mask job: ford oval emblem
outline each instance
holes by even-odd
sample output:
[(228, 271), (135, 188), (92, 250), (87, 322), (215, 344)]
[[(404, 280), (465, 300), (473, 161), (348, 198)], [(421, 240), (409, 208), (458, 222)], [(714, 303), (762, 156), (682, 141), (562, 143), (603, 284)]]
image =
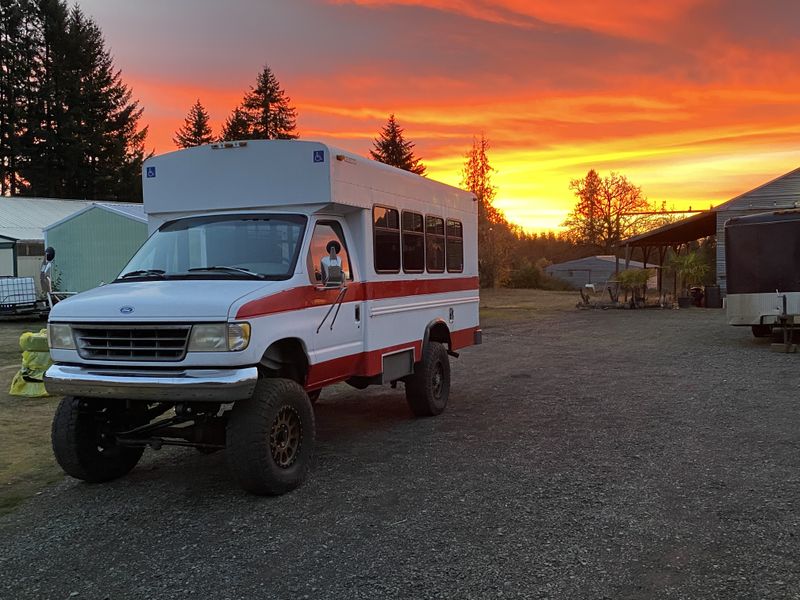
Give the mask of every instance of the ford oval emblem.
[(121, 314), (129, 314), (134, 312), (134, 308), (130, 306), (123, 306), (119, 309)]

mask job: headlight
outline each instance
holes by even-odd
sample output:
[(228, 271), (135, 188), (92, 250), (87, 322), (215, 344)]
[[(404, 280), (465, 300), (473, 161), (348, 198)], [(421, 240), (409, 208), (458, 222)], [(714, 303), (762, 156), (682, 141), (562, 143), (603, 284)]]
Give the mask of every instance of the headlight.
[(75, 346), (70, 325), (57, 323), (50, 323), (48, 326), (48, 344), (51, 349), (74, 349)]
[(195, 352), (218, 352), (243, 350), (248, 346), (250, 337), (250, 325), (246, 323), (221, 323), (217, 324), (198, 324), (193, 326), (189, 343), (188, 351)]
[(249, 344), (251, 328), (249, 323), (229, 323), (227, 327), (227, 340), (228, 350), (233, 351), (240, 351), (246, 349)]

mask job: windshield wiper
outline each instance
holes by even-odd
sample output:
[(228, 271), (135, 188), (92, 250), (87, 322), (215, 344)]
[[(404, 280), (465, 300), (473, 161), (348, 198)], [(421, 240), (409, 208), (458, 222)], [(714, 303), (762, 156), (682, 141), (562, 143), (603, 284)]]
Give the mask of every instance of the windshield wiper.
[(265, 277), (263, 274), (257, 273), (245, 268), (229, 266), (210, 266), (206, 267), (188, 268), (188, 272), (206, 271), (219, 271), (243, 274), (256, 279), (264, 279)]
[(128, 272), (118, 277), (118, 279), (124, 279), (134, 277), (153, 277), (164, 278), (165, 274), (165, 271), (160, 269), (145, 269), (141, 270), (137, 270)]

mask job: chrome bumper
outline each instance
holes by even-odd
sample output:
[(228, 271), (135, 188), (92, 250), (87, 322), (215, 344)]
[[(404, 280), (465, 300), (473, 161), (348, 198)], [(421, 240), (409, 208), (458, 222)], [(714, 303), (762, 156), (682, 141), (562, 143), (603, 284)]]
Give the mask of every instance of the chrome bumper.
[(226, 369), (190, 369), (162, 371), (112, 368), (55, 364), (48, 369), (44, 376), (45, 388), (49, 394), (108, 399), (179, 402), (190, 401), (229, 402), (249, 398), (254, 391), (258, 377), (257, 367)]

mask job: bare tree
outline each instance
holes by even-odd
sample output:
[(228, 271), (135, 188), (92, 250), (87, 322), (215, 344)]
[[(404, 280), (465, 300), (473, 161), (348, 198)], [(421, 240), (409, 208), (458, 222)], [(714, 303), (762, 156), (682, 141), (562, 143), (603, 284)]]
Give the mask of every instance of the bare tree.
[(607, 253), (611, 253), (618, 242), (627, 237), (635, 235), (652, 227), (651, 222), (647, 215), (641, 213), (654, 210), (640, 188), (632, 183), (623, 175), (613, 172), (605, 177), (600, 177), (595, 170), (590, 170), (584, 178), (572, 180), (570, 186), (579, 200), (563, 224), (567, 228), (563, 235), (575, 244), (595, 246)]

